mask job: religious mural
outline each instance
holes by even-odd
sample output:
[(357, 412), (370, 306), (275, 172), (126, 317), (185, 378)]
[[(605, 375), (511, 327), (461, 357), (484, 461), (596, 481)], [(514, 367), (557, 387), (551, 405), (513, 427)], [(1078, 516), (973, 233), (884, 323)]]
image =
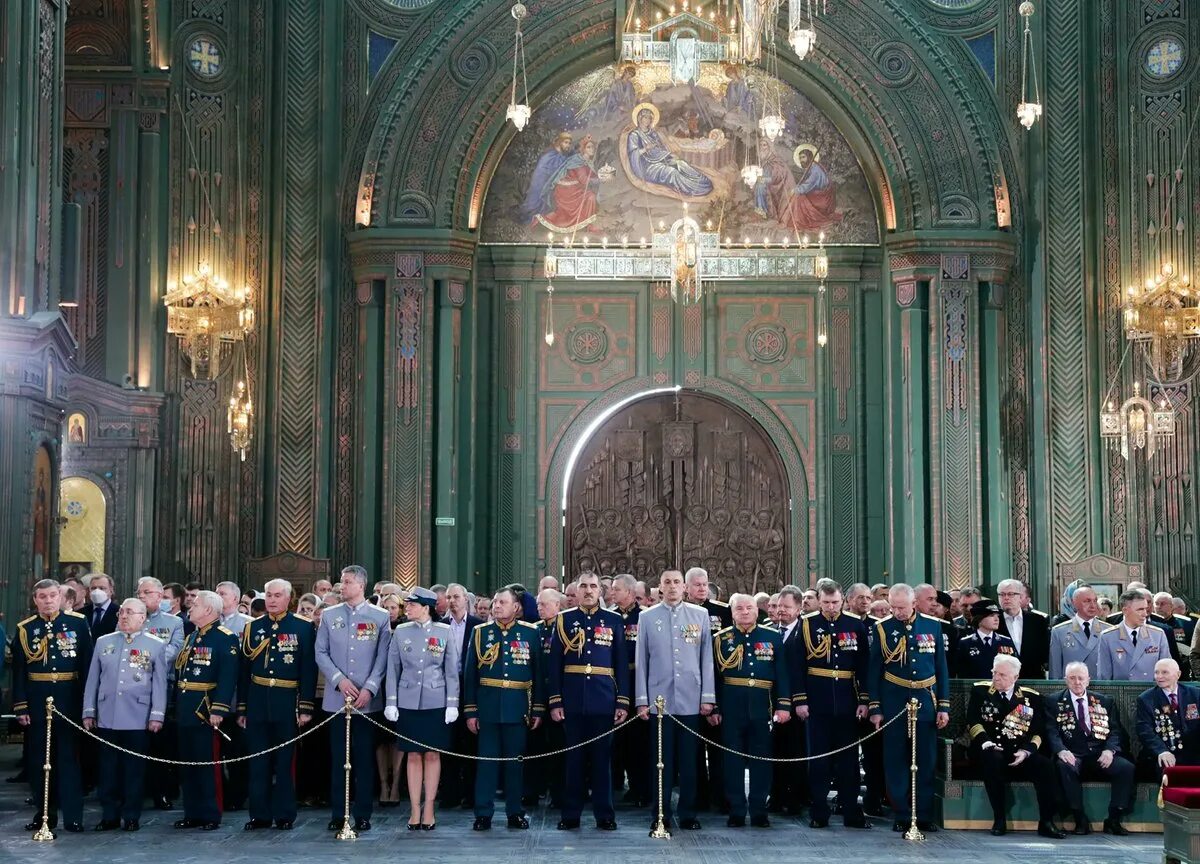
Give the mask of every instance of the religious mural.
[[(824, 232), (828, 243), (878, 243), (878, 222), (867, 181), (850, 147), (831, 121), (799, 92), (759, 71), (734, 64), (705, 64), (696, 83), (672, 84), (669, 70), (660, 64), (625, 64), (592, 72), (568, 85), (535, 110), (528, 127), (513, 139), (489, 188), (481, 234), (484, 242), (559, 242), (569, 237), (636, 243), (678, 219), (685, 204), (704, 229), (741, 241), (794, 242)], [(764, 104), (774, 104), (777, 97), (787, 126), (774, 143), (763, 138), (757, 128)], [(741, 169), (752, 162), (763, 172), (752, 187), (743, 182)]]

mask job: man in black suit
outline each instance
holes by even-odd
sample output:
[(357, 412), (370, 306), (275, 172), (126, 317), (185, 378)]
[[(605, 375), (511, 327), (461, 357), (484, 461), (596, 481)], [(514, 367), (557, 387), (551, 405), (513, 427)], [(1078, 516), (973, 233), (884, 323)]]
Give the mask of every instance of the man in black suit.
[(102, 636), (115, 632), (118, 618), (118, 605), (113, 600), (114, 589), (112, 579), (105, 573), (95, 573), (90, 575), (88, 583), (89, 600), (79, 611), (87, 620), (93, 643)]
[[(447, 807), (461, 805), (467, 808), (473, 807), (475, 776), (473, 760), (447, 756), (443, 761), (440, 797), (442, 806)], [(461, 677), (471, 634), (476, 626), (484, 622), (469, 611), (467, 591), (461, 584), (451, 583), (446, 590), (448, 613), (442, 622), (450, 626), (453, 638), (460, 639), (460, 693), (461, 689)], [(461, 717), (454, 723), (451, 749), (455, 752), (465, 754), (475, 754), (476, 738), (467, 729), (465, 719)]]
[(997, 587), (999, 602), (1001, 608), (1000, 633), (1012, 639), (1017, 651), (1024, 677), (1028, 679), (1045, 679), (1049, 656), (1049, 619), (1045, 613), (1025, 607), (1028, 596), (1028, 587), (1016, 579), (1001, 580)]
[(1105, 779), (1112, 785), (1108, 815), (1103, 824), (1105, 833), (1122, 836), (1129, 833), (1121, 824), (1121, 815), (1131, 810), (1134, 787), (1134, 764), (1121, 754), (1121, 733), (1119, 719), (1108, 696), (1088, 692), (1090, 677), (1086, 663), (1074, 660), (1066, 665), (1064, 672), (1067, 688), (1048, 700), (1047, 745), (1053, 756), (1068, 808), (1073, 812), (1075, 820), (1074, 834), (1091, 834), (1091, 825), (1083, 805), (1082, 784), (1085, 779)]

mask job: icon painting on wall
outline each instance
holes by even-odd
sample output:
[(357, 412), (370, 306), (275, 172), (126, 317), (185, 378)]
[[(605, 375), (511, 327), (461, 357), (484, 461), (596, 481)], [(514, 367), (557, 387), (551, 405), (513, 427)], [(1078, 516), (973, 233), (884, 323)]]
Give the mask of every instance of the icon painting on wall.
[(81, 413), (74, 413), (68, 418), (67, 431), (67, 439), (69, 444), (85, 444), (87, 433), (87, 420), (85, 415)]
[[(782, 82), (736, 64), (705, 64), (696, 83), (671, 83), (669, 70), (658, 65), (626, 63), (589, 73), (560, 90), (534, 111), (529, 128), (510, 143), (488, 190), (481, 235), (488, 242), (546, 242), (549, 235), (587, 237), (590, 242), (636, 242), (680, 218), (682, 202), (705, 229), (739, 242), (794, 241), (824, 232), (828, 244), (872, 244), (878, 242), (878, 224), (873, 197), (852, 149), (831, 121), (800, 93)], [(763, 104), (778, 95), (787, 128), (771, 142), (757, 131)], [(742, 169), (753, 163), (762, 169), (752, 187), (743, 182)]]

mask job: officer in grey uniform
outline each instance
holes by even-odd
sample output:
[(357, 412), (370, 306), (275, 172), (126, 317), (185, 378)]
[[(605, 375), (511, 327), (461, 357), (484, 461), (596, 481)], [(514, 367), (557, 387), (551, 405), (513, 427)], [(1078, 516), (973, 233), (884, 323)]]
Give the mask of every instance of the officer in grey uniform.
[[(222, 798), (223, 809), (227, 811), (238, 811), (244, 808), (249, 788), (249, 761), (237, 761), (222, 766), (223, 775)], [(217, 584), (215, 591), (222, 599), (223, 607), (218, 623), (236, 636), (240, 645), (247, 625), (255, 619), (237, 610), (242, 594), (240, 587), (235, 582), (225, 581)], [(247, 737), (244, 729), (234, 722), (229, 722), (223, 729), (227, 736), (220, 739), (221, 759), (231, 759), (248, 755)], [(245, 693), (235, 692), (234, 707), (245, 700)], [(241, 686), (240, 679), (237, 686), (240, 692)]]
[(1100, 614), (1098, 598), (1093, 588), (1083, 586), (1076, 589), (1072, 596), (1072, 602), (1075, 608), (1075, 615), (1056, 625), (1051, 630), (1050, 645), (1049, 678), (1054, 679), (1064, 679), (1067, 664), (1080, 661), (1088, 667), (1089, 677), (1096, 678), (1098, 671), (1098, 650), (1102, 634), (1113, 626), (1104, 621)]
[[(324, 610), (316, 639), (316, 662), (326, 681), (322, 709), (332, 713), (343, 712), (347, 698), (356, 709), (364, 714), (379, 713), (384, 707), (383, 684), (392, 632), (387, 611), (368, 602), (366, 595), (368, 575), (363, 566), (352, 565), (342, 570), (340, 585), (343, 602)], [(374, 794), (375, 766), (375, 728), (365, 717), (354, 714), (351, 723), (351, 761), (354, 786), (352, 814), (357, 832), (369, 830)], [(344, 720), (331, 723), (331, 819), (327, 828), (333, 832), (342, 828), (345, 809), (344, 768), (346, 726)]]
[[(178, 759), (174, 713), (175, 677), (174, 661), (182, 647), (185, 636), (183, 619), (171, 613), (171, 601), (164, 598), (163, 582), (153, 577), (143, 577), (138, 580), (136, 596), (146, 605), (147, 615), (143, 631), (164, 641), (165, 645), (164, 659), (168, 672), (167, 714), (160, 734), (151, 736), (149, 742), (149, 755), (174, 762)], [(148, 793), (155, 803), (156, 809), (169, 810), (173, 807), (172, 801), (178, 793), (178, 773), (174, 765), (154, 762), (147, 765)]]
[(1154, 681), (1154, 665), (1163, 658), (1171, 659), (1167, 637), (1161, 628), (1146, 623), (1148, 601), (1145, 593), (1139, 589), (1125, 591), (1119, 599), (1123, 620), (1101, 635), (1097, 653), (1097, 680)]
[[(167, 697), (167, 678), (166, 643), (145, 631), (146, 607), (142, 601), (131, 598), (124, 601), (118, 612), (118, 631), (104, 636), (96, 642), (85, 687), (82, 717), (84, 726), (112, 744), (137, 753), (148, 753), (149, 733), (160, 733), (165, 716)], [(126, 831), (138, 831), (143, 799), (145, 760), (124, 755), (111, 746), (101, 746), (99, 756), (99, 797), (102, 807), (102, 818), (94, 830), (107, 831), (123, 826)]]
[(169, 611), (170, 603), (163, 600), (163, 585), (156, 577), (142, 577), (137, 583), (137, 599), (141, 600), (146, 609), (146, 618), (142, 631), (157, 637), (164, 642), (164, 660), (169, 670), (173, 671), (174, 660), (182, 647), (184, 639), (183, 620)]
[[(640, 614), (635, 664), (635, 704), (639, 715), (644, 721), (657, 711), (653, 704), (658, 696), (664, 696), (666, 711), (693, 731), (699, 731), (700, 716), (710, 716), (716, 701), (710, 615), (704, 608), (683, 601), (684, 576), (679, 570), (665, 570), (660, 578), (661, 602)], [(696, 818), (696, 736), (670, 720), (663, 720), (662, 818), (665, 824), (670, 822), (672, 786), (677, 765), (679, 786), (679, 825), (687, 831), (702, 827)], [(657, 777), (652, 777), (651, 796), (657, 809)]]

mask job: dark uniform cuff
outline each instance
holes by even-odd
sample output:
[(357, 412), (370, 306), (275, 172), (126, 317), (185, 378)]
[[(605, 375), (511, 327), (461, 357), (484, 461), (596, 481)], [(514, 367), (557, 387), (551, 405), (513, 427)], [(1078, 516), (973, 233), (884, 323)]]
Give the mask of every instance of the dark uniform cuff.
[(298, 713), (306, 714), (310, 714), (314, 711), (314, 706), (312, 702), (300, 701), (297, 707)]

